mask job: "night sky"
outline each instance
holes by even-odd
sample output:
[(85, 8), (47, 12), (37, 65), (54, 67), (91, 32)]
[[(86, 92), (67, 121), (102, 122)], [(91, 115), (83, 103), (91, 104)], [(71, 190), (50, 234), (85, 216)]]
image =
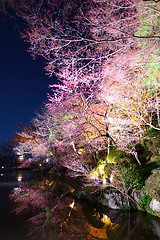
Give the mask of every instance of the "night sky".
[(34, 60), (27, 51), (29, 45), (21, 39), (17, 30), (15, 30), (15, 24), (13, 20), (2, 24), (0, 24), (0, 141), (6, 141), (10, 138), (13, 138), (12, 132), (19, 131), (18, 124), (25, 125), (29, 125), (30, 121), (36, 116), (36, 113), (40, 111), (44, 104), (47, 100), (47, 93), (51, 90), (47, 87), (51, 84), (56, 80), (46, 75), (44, 70), (45, 62), (39, 58)]

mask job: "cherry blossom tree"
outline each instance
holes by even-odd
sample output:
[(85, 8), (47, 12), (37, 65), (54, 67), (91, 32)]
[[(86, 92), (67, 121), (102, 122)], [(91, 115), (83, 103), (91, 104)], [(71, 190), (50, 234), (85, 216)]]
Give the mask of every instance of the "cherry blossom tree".
[[(64, 166), (73, 177), (82, 176), (87, 179), (88, 173), (96, 166), (98, 161), (103, 159), (106, 166), (106, 157), (113, 145), (124, 149), (134, 141), (139, 141), (140, 134), (150, 127), (160, 131), (160, 113), (159, 106), (160, 102), (158, 60), (159, 27), (158, 23), (159, 17), (159, 6), (156, 1), (98, 0), (72, 0), (68, 1), (46, 0), (31, 1), (21, 0), (16, 3), (10, 1), (9, 7), (15, 9), (17, 16), (21, 18), (26, 25), (25, 31), (21, 34), (23, 38), (31, 44), (29, 50), (33, 57), (41, 56), (45, 58), (47, 64), (46, 70), (51, 77), (54, 73), (58, 78), (58, 83), (50, 86), (53, 94), (48, 94), (48, 100), (43, 113), (33, 120), (33, 130), (25, 129), (19, 134), (20, 138), (19, 144), (15, 147), (15, 151), (20, 154), (30, 154), (31, 157), (27, 164), (39, 163), (49, 157), (53, 160), (51, 164)], [(56, 223), (62, 230), (65, 223), (59, 220), (59, 212), (68, 221), (71, 210), (69, 206), (75, 205), (72, 199), (63, 193), (55, 197), (54, 189), (47, 189), (47, 194), (39, 194), (42, 192), (25, 189), (22, 194), (12, 195), (20, 201), (25, 201), (43, 212), (31, 219), (37, 223), (41, 218), (43, 226), (50, 221)], [(126, 198), (128, 203), (131, 198), (122, 174), (120, 173), (121, 167), (115, 165), (112, 170), (116, 181), (108, 176), (93, 179), (87, 186), (96, 187), (96, 191), (103, 187), (116, 189)], [(65, 213), (61, 207), (62, 199), (71, 204), (65, 208)], [(52, 204), (47, 202), (48, 198), (52, 200)], [(131, 149), (130, 153), (134, 153), (135, 149)], [(41, 202), (37, 202), (36, 196)]]
[(55, 74), (61, 76), (63, 68), (67, 68), (74, 73), (75, 77), (79, 78), (79, 76), (92, 74), (100, 80), (101, 76), (99, 72), (108, 59), (112, 59), (115, 55), (127, 52), (138, 47), (136, 42), (140, 43), (141, 47), (149, 49), (153, 45), (158, 44), (159, 39), (158, 30), (159, 9), (157, 1), (132, 1), (120, 0), (104, 1), (94, 0), (90, 1), (86, 0), (80, 1), (75, 0), (69, 1), (59, 1), (55, 0), (49, 1), (28, 1), (22, 0), (20, 1), (6, 1), (11, 8), (15, 9), (17, 15), (25, 21), (26, 25), (26, 30), (22, 35), (26, 41), (30, 43), (30, 51), (34, 58), (39, 55), (44, 56), (48, 64), (46, 68), (50, 75)]
[(15, 140), (17, 142), (15, 145), (14, 150), (17, 156), (26, 156), (28, 160), (24, 163), (25, 166), (30, 164), (34, 164), (34, 163), (43, 161), (48, 155), (49, 149), (48, 142), (46, 139), (47, 136), (44, 137), (44, 134), (43, 136), (39, 134), (38, 133), (38, 128), (32, 124), (31, 128), (26, 126), (21, 128), (22, 130), (21, 132), (14, 134), (17, 136)]
[[(159, 123), (159, 89), (158, 80), (156, 80), (156, 90), (151, 94), (149, 85), (143, 86), (151, 68), (146, 64), (154, 64), (157, 60), (157, 55), (153, 53), (157, 47), (159, 39), (158, 31), (159, 7), (155, 1), (114, 1), (85, 0), (83, 1), (59, 1), (55, 0), (49, 1), (29, 1), (22, 0), (14, 4), (12, 0), (8, 6), (14, 9), (18, 17), (22, 18), (26, 26), (25, 30), (21, 36), (31, 44), (29, 50), (33, 57), (41, 56), (45, 58), (47, 64), (46, 69), (49, 75), (56, 74), (59, 80), (59, 84), (52, 85), (53, 93), (48, 96), (48, 102), (46, 112), (41, 119), (36, 119), (34, 123), (36, 127), (35, 134), (36, 140), (29, 137), (23, 134), (28, 140), (18, 146), (17, 150), (21, 148), (24, 151), (32, 152), (32, 156), (38, 159), (47, 155), (53, 150), (54, 152), (53, 157), (70, 168), (84, 171), (82, 161), (86, 159), (84, 154), (88, 155), (87, 161), (94, 159), (96, 162), (96, 151), (107, 147), (109, 152), (110, 145), (116, 142), (119, 146), (126, 145), (133, 140), (138, 139), (140, 132), (144, 131), (146, 125), (160, 129), (153, 124), (153, 119), (156, 114)], [(80, 154), (78, 149), (83, 149)], [(136, 60), (140, 57), (140, 61)], [(157, 74), (153, 68), (155, 75)]]
[(21, 0), (19, 4), (15, 4), (13, 7), (16, 11), (17, 15), (21, 17), (27, 24), (27, 28), (25, 32), (22, 36), (30, 43), (30, 52), (35, 57), (38, 55), (44, 56), (48, 63), (47, 70), (51, 75), (58, 72), (61, 76), (61, 69), (67, 66), (70, 70), (74, 70), (77, 77), (86, 73), (99, 72), (102, 66), (102, 62), (118, 52), (125, 52), (134, 46), (134, 35), (137, 25), (136, 1), (132, 2), (122, 1), (89, 1), (85, 0), (80, 2), (76, 0), (72, 1), (42, 1), (30, 2)]
[[(138, 54), (143, 55), (146, 51), (153, 52), (157, 47), (159, 40), (158, 30), (159, 8), (158, 4), (154, 1), (144, 1), (140, 2), (136, 1), (129, 2), (129, 1), (85, 1), (80, 2), (78, 1), (62, 1), (36, 1), (29, 2), (21, 0), (17, 5), (10, 1), (11, 5), (15, 10), (18, 16), (22, 18), (26, 23), (27, 27), (25, 31), (22, 35), (26, 41), (30, 43), (30, 51), (34, 58), (39, 55), (44, 56), (48, 64), (46, 68), (50, 75), (54, 74), (58, 75), (61, 79), (70, 80), (81, 83), (88, 82), (97, 87), (94, 93), (96, 96), (99, 83), (105, 84), (109, 74), (105, 69), (110, 67), (111, 63), (114, 78), (118, 78), (118, 81), (124, 84), (127, 81), (120, 69), (124, 68), (124, 57), (126, 53), (129, 54), (134, 51)], [(115, 64), (117, 56), (119, 63), (119, 68)], [(153, 57), (148, 60), (145, 58), (146, 62), (153, 62)]]
[[(102, 82), (101, 89), (99, 93), (99, 99), (104, 100), (106, 104), (109, 106), (106, 121), (108, 121), (109, 129), (111, 133), (115, 138), (118, 145), (119, 143), (121, 147), (126, 146), (129, 142), (137, 139), (138, 140), (141, 133), (145, 131), (148, 126), (157, 130), (160, 130), (159, 119), (159, 77), (155, 75), (154, 81), (146, 82), (146, 79), (150, 77), (150, 75), (147, 71), (147, 67), (137, 60), (136, 52), (130, 52), (130, 54), (122, 55), (115, 58), (113, 62), (109, 66), (108, 63), (104, 69), (104, 82)], [(157, 70), (151, 72), (157, 75)]]

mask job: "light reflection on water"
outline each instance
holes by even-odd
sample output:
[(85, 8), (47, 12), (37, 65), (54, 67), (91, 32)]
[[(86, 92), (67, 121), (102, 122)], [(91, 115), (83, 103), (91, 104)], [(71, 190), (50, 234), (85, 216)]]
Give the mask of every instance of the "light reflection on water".
[(18, 186), (20, 182), (33, 183), (34, 183), (38, 180), (39, 181), (35, 175), (35, 173), (34, 175), (31, 171), (21, 170), (19, 168), (19, 170), (11, 172), (12, 173), (1, 173), (0, 176), (0, 186)]
[[(59, 182), (52, 182), (48, 180), (41, 182), (31, 173), (26, 171), (19, 171), (1, 176), (0, 187), (1, 191), (0, 198), (1, 217), (3, 214), (3, 219), (0, 220), (0, 229), (1, 239), (6, 240), (34, 240), (50, 240), (59, 239), (70, 240), (75, 239), (86, 240), (84, 239), (93, 240), (99, 239), (114, 240), (156, 240), (160, 239), (160, 220), (144, 212), (133, 211), (128, 212), (124, 211), (117, 211), (109, 209), (105, 207), (90, 203), (86, 201), (80, 202), (75, 201), (72, 196), (73, 189)], [(28, 211), (30, 208), (29, 204), (33, 204), (32, 201), (36, 202), (37, 206), (29, 228), (26, 228), (26, 218), (30, 214), (22, 215), (18, 218), (10, 214), (10, 210), (16, 205), (10, 201), (8, 196), (12, 189), (17, 189), (19, 192), (19, 196), (26, 200), (22, 204), (18, 205)], [(29, 238), (25, 237), (28, 233), (32, 234)], [(28, 206), (24, 206), (25, 203)]]

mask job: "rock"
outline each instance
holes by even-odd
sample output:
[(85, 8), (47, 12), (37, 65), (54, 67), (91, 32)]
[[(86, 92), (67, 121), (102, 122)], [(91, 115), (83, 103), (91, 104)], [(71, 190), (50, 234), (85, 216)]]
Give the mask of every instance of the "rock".
[(145, 195), (145, 191), (143, 190), (136, 190), (132, 192), (132, 198), (138, 203), (139, 203), (141, 198)]
[(112, 209), (122, 209), (127, 206), (127, 202), (126, 201), (118, 191), (112, 191), (112, 190), (108, 193), (110, 194), (105, 194), (105, 196), (108, 200), (108, 206)]
[(108, 199), (109, 199), (109, 193), (107, 191), (104, 195), (105, 198)]
[(158, 173), (156, 172), (160, 173), (160, 168), (155, 168), (157, 169), (154, 169), (150, 172), (154, 173)]
[(152, 209), (154, 211), (160, 212), (160, 202), (153, 198), (150, 203), (149, 205), (150, 209)]

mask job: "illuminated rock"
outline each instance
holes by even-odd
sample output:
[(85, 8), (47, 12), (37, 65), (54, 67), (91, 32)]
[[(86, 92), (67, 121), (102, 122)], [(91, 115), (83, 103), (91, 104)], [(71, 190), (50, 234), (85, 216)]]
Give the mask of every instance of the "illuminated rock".
[(154, 211), (160, 212), (160, 202), (155, 199), (152, 199), (149, 205), (150, 208)]

